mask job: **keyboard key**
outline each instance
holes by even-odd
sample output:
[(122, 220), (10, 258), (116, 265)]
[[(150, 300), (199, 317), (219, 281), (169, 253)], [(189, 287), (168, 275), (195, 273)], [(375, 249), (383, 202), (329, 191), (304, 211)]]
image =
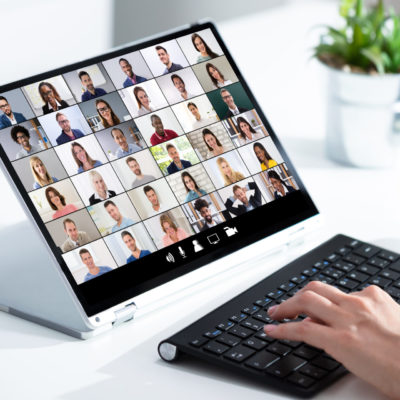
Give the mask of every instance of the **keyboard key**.
[(292, 282), (289, 282), (285, 283), (279, 286), (279, 289), (286, 291), (286, 292), (290, 290), (296, 286), (296, 284)]
[(202, 346), (209, 341), (209, 340), (203, 337), (200, 337), (196, 339), (189, 343), (193, 346), (196, 347), (200, 347)]
[(291, 354), (279, 360), (274, 363), (266, 369), (267, 372), (278, 377), (284, 378), (288, 375), (293, 371), (299, 368), (307, 362), (307, 361)]
[(317, 367), (310, 364), (307, 364), (298, 369), (298, 371), (311, 377), (315, 379), (320, 379), (324, 377), (327, 373), (327, 371), (323, 369)]
[(312, 348), (306, 345), (302, 345), (302, 346), (296, 349), (293, 354), (299, 356), (308, 360), (310, 360), (317, 356), (319, 353), (319, 351), (315, 350)]
[(389, 251), (383, 250), (378, 254), (379, 257), (391, 262), (395, 262), (400, 256), (397, 254)]
[(343, 278), (343, 279), (337, 281), (336, 283), (340, 286), (344, 287), (351, 290), (355, 289), (359, 284), (359, 282), (354, 281), (347, 278)]
[(396, 299), (399, 299), (400, 297), (400, 289), (394, 287), (390, 287), (390, 288), (385, 289), (387, 293)]
[(371, 276), (376, 274), (380, 269), (373, 266), (372, 265), (364, 264), (359, 267), (358, 270), (364, 273), (371, 275)]
[(209, 342), (211, 343), (206, 344), (203, 348), (205, 351), (210, 352), (217, 355), (220, 355), (226, 352), (229, 348), (228, 346), (218, 343), (214, 341)]
[(349, 272), (352, 271), (355, 267), (354, 265), (347, 262), (341, 261), (337, 261), (339, 262), (334, 263), (333, 266), (338, 269), (345, 272)]
[(346, 275), (346, 277), (362, 283), (366, 281), (370, 276), (357, 271), (352, 271)]
[(290, 279), (291, 282), (298, 284), (303, 282), (308, 278), (304, 275), (297, 275), (299, 276), (295, 276)]
[(245, 360), (255, 353), (255, 351), (249, 348), (242, 345), (238, 345), (227, 352), (225, 353), (224, 357), (228, 359), (239, 363)]
[(380, 277), (376, 277), (369, 280), (369, 283), (376, 285), (384, 289), (392, 283), (392, 281), (388, 279)]
[(265, 324), (253, 318), (248, 318), (248, 319), (242, 322), (241, 323), (240, 325), (247, 328), (251, 329), (255, 331), (260, 331), (258, 330), (262, 329)]
[(275, 354), (270, 353), (266, 351), (264, 351), (255, 355), (246, 361), (245, 365), (247, 366), (261, 371), (265, 369), (269, 366), (276, 361), (280, 359), (280, 357)]
[(394, 283), (393, 286), (396, 287), (400, 288), (400, 281), (398, 281)]
[(390, 262), (379, 257), (374, 257), (366, 262), (369, 264), (380, 268), (385, 268)]
[(279, 343), (286, 345), (292, 348), (295, 348), (302, 344), (302, 342), (290, 340), (288, 339), (283, 339), (279, 340)]
[(208, 337), (206, 338), (212, 339), (220, 335), (221, 333), (222, 335), (222, 331), (218, 329), (216, 330), (208, 331), (203, 334), (203, 336)]
[(222, 331), (226, 331), (230, 329), (235, 324), (231, 321), (226, 321), (228, 322), (220, 323), (220, 324), (216, 326), (216, 328)]
[(266, 311), (261, 311), (252, 315), (252, 317), (265, 323), (269, 323), (273, 321), (273, 319), (269, 317)]
[(266, 296), (268, 296), (270, 298), (275, 300), (281, 297), (284, 293), (282, 290), (277, 290), (269, 292)]
[(352, 254), (348, 254), (348, 255), (344, 257), (344, 260), (349, 262), (355, 265), (360, 265), (366, 261), (364, 257), (361, 257), (357, 255)]
[(350, 248), (344, 246), (334, 252), (341, 255), (341, 256), (345, 256), (346, 255), (350, 252), (351, 252)]
[(331, 371), (335, 369), (340, 365), (338, 362), (331, 359), (323, 356), (321, 355), (312, 361), (312, 364), (316, 366), (326, 370)]
[(288, 378), (288, 381), (298, 386), (300, 386), (304, 388), (307, 388), (314, 384), (316, 382), (315, 380), (296, 371)]
[(329, 276), (330, 277), (334, 279), (338, 279), (342, 277), (344, 274), (344, 272), (343, 272), (331, 267), (327, 267), (322, 271), (323, 275)]
[(355, 249), (361, 246), (362, 244), (363, 243), (359, 241), (354, 239), (354, 240), (352, 239), (347, 243), (344, 245), (351, 248), (351, 249)]
[(268, 351), (272, 352), (281, 356), (283, 356), (289, 353), (292, 349), (288, 346), (286, 346), (278, 342), (277, 342), (270, 344), (267, 348)]
[(394, 270), (395, 271), (400, 272), (400, 261), (398, 261), (390, 265), (390, 269)]
[(366, 258), (370, 258), (374, 256), (381, 251), (380, 250), (378, 247), (367, 244), (364, 244), (353, 251), (354, 253), (355, 254)]
[(304, 275), (308, 277), (311, 277), (316, 274), (319, 270), (317, 268), (313, 267), (309, 269), (305, 269), (302, 273)]
[(272, 300), (268, 298), (263, 298), (265, 299), (260, 299), (255, 301), (254, 303), (255, 305), (261, 307), (259, 308), (264, 308), (269, 304), (273, 301)]
[(262, 349), (267, 346), (268, 343), (265, 341), (252, 337), (253, 338), (246, 339), (242, 344), (249, 347), (254, 349), (257, 350), (257, 351)]
[(388, 279), (394, 280), (394, 281), (399, 279), (400, 277), (400, 273), (392, 271), (393, 270), (383, 270), (379, 275)]
[(233, 326), (235, 327), (231, 328), (229, 332), (234, 335), (243, 339), (245, 339), (250, 336), (254, 332), (250, 330), (241, 326)]
[(269, 343), (273, 342), (277, 339), (275, 339), (269, 336), (263, 331), (260, 331), (253, 336), (253, 337), (261, 340), (266, 341)]
[(225, 333), (221, 335), (216, 339), (218, 343), (219, 342), (231, 347), (235, 346), (240, 343), (241, 339), (228, 333)]
[(234, 322), (240, 322), (247, 318), (248, 316), (247, 314), (243, 313), (234, 315), (231, 317), (229, 319)]
[(246, 314), (251, 315), (255, 313), (260, 310), (260, 307), (252, 305), (251, 306), (243, 308), (241, 311)]
[(339, 260), (340, 257), (337, 254), (333, 253), (331, 254), (330, 255), (326, 257), (326, 260), (330, 262), (330, 263), (334, 263), (335, 261)]
[(311, 280), (318, 281), (328, 284), (331, 284), (335, 280), (331, 278), (322, 274), (319, 274), (311, 278)]

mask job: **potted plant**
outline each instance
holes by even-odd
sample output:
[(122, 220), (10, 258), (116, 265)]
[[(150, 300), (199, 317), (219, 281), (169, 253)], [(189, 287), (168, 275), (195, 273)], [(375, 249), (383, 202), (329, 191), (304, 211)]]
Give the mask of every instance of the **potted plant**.
[(343, 28), (325, 27), (326, 31), (321, 35), (319, 44), (314, 48), (314, 54), (321, 63), (327, 67), (328, 74), (327, 133), (327, 151), (330, 158), (345, 164), (363, 167), (379, 167), (391, 165), (392, 155), (390, 137), (393, 127), (393, 106), (400, 92), (400, 15), (396, 15), (393, 10), (385, 10), (383, 0), (379, 0), (374, 7), (367, 8), (362, 0), (340, 0), (340, 15), (345, 19)]

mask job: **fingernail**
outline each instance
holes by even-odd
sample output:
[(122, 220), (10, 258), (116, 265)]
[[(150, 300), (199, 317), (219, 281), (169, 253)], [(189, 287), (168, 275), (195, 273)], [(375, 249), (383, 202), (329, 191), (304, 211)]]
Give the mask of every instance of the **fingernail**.
[(269, 307), (268, 311), (268, 315), (272, 316), (276, 309), (277, 309), (277, 305)]
[(268, 334), (272, 333), (277, 327), (277, 325), (271, 324), (267, 325), (264, 326), (264, 331)]

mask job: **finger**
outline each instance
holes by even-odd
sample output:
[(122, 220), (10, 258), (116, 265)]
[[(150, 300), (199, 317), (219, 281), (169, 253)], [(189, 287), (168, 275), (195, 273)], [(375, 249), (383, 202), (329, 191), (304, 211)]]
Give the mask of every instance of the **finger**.
[(333, 339), (333, 329), (309, 320), (304, 320), (300, 322), (294, 322), (282, 323), (277, 325), (273, 324), (266, 325), (264, 328), (265, 333), (270, 336), (277, 339), (287, 339), (295, 341), (302, 341), (318, 348), (325, 349), (327, 344)]
[(308, 290), (301, 293), (297, 293), (296, 295), (277, 306), (270, 308), (268, 312), (270, 317), (276, 320), (281, 320), (285, 318), (294, 318), (300, 314), (305, 314), (315, 320), (322, 321), (323, 323), (330, 324), (334, 323), (342, 312), (339, 307), (328, 299), (311, 290)]
[(310, 290), (328, 299), (333, 303), (338, 304), (346, 297), (346, 294), (337, 288), (325, 283), (318, 281), (313, 281), (308, 283), (305, 287), (300, 290), (297, 294), (301, 293), (305, 291)]

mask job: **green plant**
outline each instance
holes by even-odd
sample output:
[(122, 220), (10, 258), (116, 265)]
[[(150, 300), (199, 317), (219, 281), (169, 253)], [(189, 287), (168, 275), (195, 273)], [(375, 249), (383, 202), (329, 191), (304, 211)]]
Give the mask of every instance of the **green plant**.
[(336, 68), (342, 68), (346, 66), (354, 71), (384, 74), (385, 73), (400, 73), (400, 17), (393, 10), (385, 11), (383, 0), (379, 0), (375, 6), (371, 8), (365, 7), (364, 0), (341, 0), (340, 7), (340, 14), (345, 20), (344, 28), (338, 29), (329, 26), (325, 27), (327, 31), (321, 35), (319, 45), (314, 48), (314, 55), (322, 61)]

